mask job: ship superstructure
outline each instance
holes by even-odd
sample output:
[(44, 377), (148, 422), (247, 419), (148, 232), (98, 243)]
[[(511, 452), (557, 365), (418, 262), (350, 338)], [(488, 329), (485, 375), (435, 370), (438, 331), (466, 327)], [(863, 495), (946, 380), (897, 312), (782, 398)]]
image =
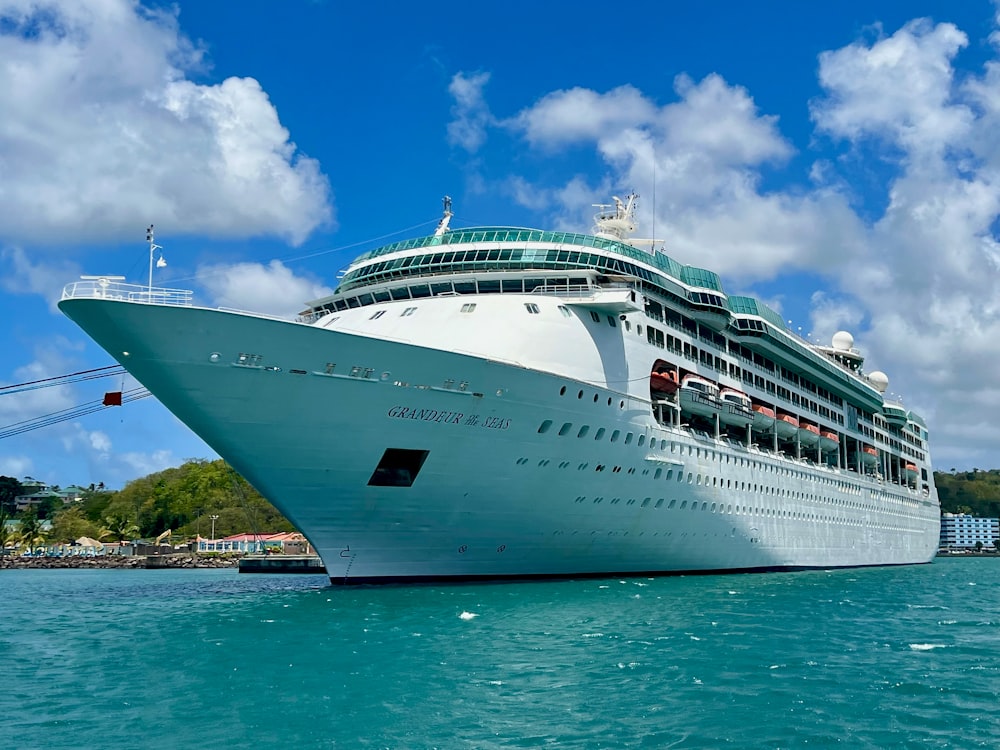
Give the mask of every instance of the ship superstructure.
[(881, 373), (866, 374), (850, 334), (839, 332), (828, 347), (811, 344), (789, 330), (780, 315), (753, 298), (726, 294), (716, 273), (685, 265), (631, 237), (634, 196), (600, 208), (592, 235), (499, 227), (450, 228), (450, 200), (434, 234), (381, 247), (356, 258), (331, 296), (311, 302), (296, 322), (193, 306), (187, 292), (128, 285), (113, 277), (91, 277), (68, 286), (59, 305), (157, 397), (284, 512), (312, 541), (334, 582), (586, 575), (928, 563), (937, 549), (940, 512), (928, 452), (928, 430), (921, 417), (885, 397), (889, 380)]

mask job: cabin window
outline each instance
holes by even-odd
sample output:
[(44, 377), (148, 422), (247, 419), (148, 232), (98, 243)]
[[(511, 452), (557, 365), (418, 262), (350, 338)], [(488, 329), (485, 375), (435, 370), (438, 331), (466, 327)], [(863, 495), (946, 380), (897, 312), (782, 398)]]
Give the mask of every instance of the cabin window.
[(461, 310), (462, 313), (469, 313), (473, 312), (476, 308), (476, 303), (467, 303), (462, 305)]
[(591, 316), (594, 322), (600, 322), (600, 318), (599, 314), (595, 311), (591, 311)]
[(607, 319), (609, 326), (614, 327), (617, 325), (614, 316), (608, 314)]
[(412, 316), (415, 312), (417, 308), (415, 307), (409, 307), (404, 309), (400, 316), (405, 317)]
[(380, 318), (384, 315), (386, 311), (384, 310), (380, 310), (371, 315), (369, 319), (372, 320)]
[(529, 314), (539, 314), (539, 307), (534, 303), (524, 303), (525, 308)]

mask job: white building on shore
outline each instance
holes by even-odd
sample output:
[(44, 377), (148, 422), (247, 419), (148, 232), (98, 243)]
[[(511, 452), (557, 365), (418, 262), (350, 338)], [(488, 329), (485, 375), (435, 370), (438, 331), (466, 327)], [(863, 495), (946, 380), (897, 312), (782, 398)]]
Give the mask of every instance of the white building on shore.
[(993, 549), (996, 541), (1000, 536), (1000, 519), (994, 518), (981, 518), (963, 514), (942, 513), (940, 539), (940, 549), (974, 549), (979, 542), (983, 548)]

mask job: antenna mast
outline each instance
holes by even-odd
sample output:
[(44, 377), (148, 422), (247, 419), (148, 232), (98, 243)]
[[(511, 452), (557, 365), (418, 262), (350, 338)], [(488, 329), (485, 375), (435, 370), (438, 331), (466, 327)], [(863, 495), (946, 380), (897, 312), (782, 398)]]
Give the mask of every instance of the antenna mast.
[(148, 288), (149, 295), (151, 300), (152, 295), (153, 281), (154, 254), (156, 249), (162, 249), (161, 246), (155, 244), (154, 239), (154, 229), (152, 223), (147, 229), (147, 235), (146, 239), (149, 244), (149, 265)]
[(444, 212), (434, 233), (434, 237), (440, 237), (448, 230), (449, 222), (453, 215), (451, 208), (452, 206), (452, 199), (448, 196), (444, 196), (443, 200)]

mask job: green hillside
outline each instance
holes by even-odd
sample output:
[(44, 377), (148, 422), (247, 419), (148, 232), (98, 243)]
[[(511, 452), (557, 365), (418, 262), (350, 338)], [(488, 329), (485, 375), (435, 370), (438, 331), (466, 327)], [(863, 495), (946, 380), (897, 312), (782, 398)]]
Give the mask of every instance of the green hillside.
[(966, 472), (935, 472), (935, 481), (940, 499), (942, 512), (965, 513), (980, 517), (1000, 517), (1000, 470), (985, 470), (974, 469)]

